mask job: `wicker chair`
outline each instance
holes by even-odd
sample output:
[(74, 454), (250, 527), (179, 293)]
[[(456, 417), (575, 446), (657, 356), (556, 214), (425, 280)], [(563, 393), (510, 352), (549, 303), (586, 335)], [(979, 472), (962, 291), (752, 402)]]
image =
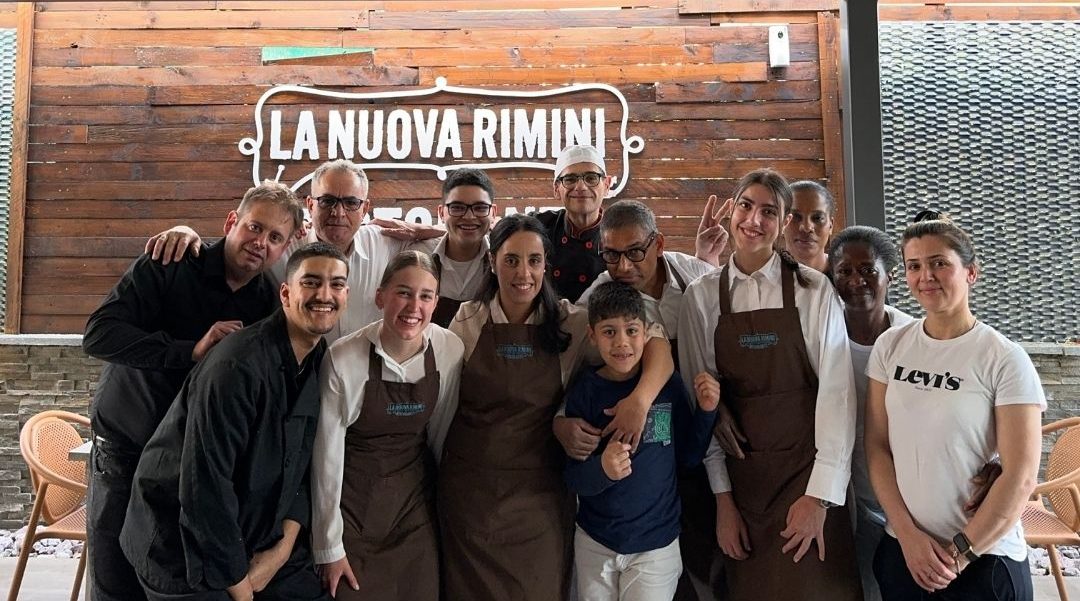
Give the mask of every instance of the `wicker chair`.
[[(21, 431), (20, 440), (21, 453), (28, 466), (35, 493), (35, 498), (7, 601), (16, 601), (23, 578), (30, 551), (36, 541), (46, 538), (56, 538), (86, 541), (86, 508), (83, 502), (86, 491), (86, 465), (82, 462), (68, 460), (68, 451), (84, 442), (72, 423), (89, 427), (89, 418), (65, 411), (45, 411), (30, 418)], [(76, 601), (80, 592), (87, 554), (84, 548), (77, 570), (70, 600)], [(38, 528), (39, 519), (46, 525)]]
[[(1047, 547), (1052, 570), (1061, 601), (1069, 600), (1056, 550), (1056, 545), (1080, 545), (1080, 461), (1080, 416), (1054, 422), (1043, 427), (1043, 436), (1064, 430), (1057, 439), (1048, 457), (1045, 473), (1046, 481), (1035, 486), (1032, 500), (1026, 505), (1022, 514), (1022, 521), (1026, 542), (1031, 545)], [(1043, 498), (1049, 501), (1049, 510)]]

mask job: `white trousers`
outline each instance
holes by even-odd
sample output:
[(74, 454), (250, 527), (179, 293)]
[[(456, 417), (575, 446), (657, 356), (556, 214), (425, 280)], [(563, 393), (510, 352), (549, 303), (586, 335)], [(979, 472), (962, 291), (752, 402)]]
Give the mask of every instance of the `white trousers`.
[(619, 554), (600, 544), (578, 527), (575, 534), (575, 562), (578, 596), (582, 601), (672, 601), (682, 569), (682, 563), (678, 539), (663, 548), (635, 554)]

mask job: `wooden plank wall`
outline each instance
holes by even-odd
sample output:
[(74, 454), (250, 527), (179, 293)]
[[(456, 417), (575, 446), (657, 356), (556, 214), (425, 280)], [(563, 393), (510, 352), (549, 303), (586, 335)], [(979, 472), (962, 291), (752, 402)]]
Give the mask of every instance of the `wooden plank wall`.
[[(206, 236), (219, 235), (224, 216), (251, 182), (251, 162), (236, 149), (239, 139), (253, 135), (253, 105), (271, 85), (297, 83), (357, 92), (428, 87), (440, 75), (454, 85), (527, 89), (575, 82), (615, 84), (630, 102), (630, 134), (645, 137), (644, 152), (631, 157), (631, 181), (619, 197), (642, 199), (653, 207), (677, 249), (690, 249), (705, 197), (729, 194), (736, 179), (752, 168), (771, 165), (793, 179), (812, 178), (827, 182), (842, 200), (842, 154), (839, 129), (838, 0), (772, 0), (697, 2), (690, 0), (522, 0), (495, 2), (468, 0), (310, 3), (208, 0), (180, 2), (38, 2), (34, 35), (21, 332), (82, 332), (86, 317), (122, 273), (149, 235), (178, 222), (190, 223)], [(372, 171), (372, 197), (378, 206), (435, 207), (440, 183), (429, 171)], [(493, 172), (500, 204), (519, 208), (552, 204), (549, 172), (523, 170)], [(363, 47), (374, 51), (331, 58), (261, 63), (262, 46)], [(778, 22), (790, 25), (792, 65), (785, 69), (768, 70), (767, 26)], [(461, 105), (461, 98), (437, 96), (409, 106)], [(612, 102), (609, 121), (622, 111)]]

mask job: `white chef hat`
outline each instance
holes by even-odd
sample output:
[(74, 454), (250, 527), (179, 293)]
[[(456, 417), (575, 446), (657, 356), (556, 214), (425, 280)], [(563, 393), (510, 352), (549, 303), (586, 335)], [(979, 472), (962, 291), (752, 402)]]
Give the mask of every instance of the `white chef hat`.
[(564, 169), (572, 165), (583, 162), (595, 164), (602, 173), (606, 173), (604, 160), (602, 155), (598, 149), (591, 145), (573, 145), (562, 149), (560, 155), (555, 164), (554, 178), (558, 178)]

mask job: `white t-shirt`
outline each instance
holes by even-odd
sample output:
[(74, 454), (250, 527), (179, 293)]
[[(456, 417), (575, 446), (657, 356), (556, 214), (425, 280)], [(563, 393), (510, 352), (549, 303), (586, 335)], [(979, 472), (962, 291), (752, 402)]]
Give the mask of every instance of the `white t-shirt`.
[(399, 364), (384, 351), (379, 338), (382, 326), (381, 320), (340, 339), (330, 347), (324, 358), (320, 374), (321, 410), (312, 458), (312, 534), (315, 563), (328, 563), (346, 556), (342, 541), (343, 525), (340, 509), (345, 453), (345, 439), (348, 428), (359, 418), (364, 404), (365, 388), (368, 379), (370, 350), (373, 345), (383, 361), (382, 380), (389, 382), (416, 383), (425, 376), (425, 352), (430, 345), (434, 350), (436, 371), (440, 374), (439, 395), (426, 427), (427, 441), (437, 461), (441, 457), (442, 445), (458, 404), (458, 394), (464, 347), (460, 339), (450, 331), (433, 324), (424, 329), (422, 350)]
[[(869, 510), (870, 515), (881, 525), (885, 525), (885, 517), (870, 483), (865, 448), (865, 414), (868, 383), (866, 369), (873, 345), (863, 345), (849, 339), (849, 341), (857, 401), (856, 437), (852, 461), (852, 483), (857, 501)], [(891, 328), (906, 324), (914, 320), (911, 316), (889, 305), (885, 305), (885, 311)]]
[(454, 261), (446, 256), (446, 245), (449, 237), (445, 235), (436, 239), (436, 244), (431, 248), (426, 248), (422, 241), (409, 247), (438, 256), (441, 266), (441, 274), (439, 286), (439, 296), (462, 301), (472, 300), (476, 298), (486, 282), (490, 267), (486, 258), (489, 251), (489, 245), (487, 235), (482, 240), (480, 252), (474, 257), (467, 261)]
[[(970, 521), (961, 508), (973, 491), (970, 479), (997, 453), (995, 407), (1014, 404), (1036, 404), (1045, 409), (1046, 403), (1039, 377), (1025, 350), (980, 321), (969, 332), (950, 340), (935, 340), (925, 333), (921, 319), (884, 332), (876, 341), (866, 371), (870, 379), (887, 384), (886, 403), (889, 442), (894, 462), (898, 489), (910, 514), (923, 530), (941, 540), (949, 540)], [(985, 552), (1023, 561), (1028, 553), (1019, 519), (1013, 528)], [(885, 529), (895, 537), (889, 524)]]
[[(673, 338), (677, 336), (678, 328), (678, 319), (681, 311), (685, 288), (700, 276), (718, 269), (712, 265), (691, 255), (672, 251), (664, 251), (662, 267), (665, 271), (666, 283), (660, 298), (656, 299), (643, 292), (640, 293), (644, 303), (647, 321), (663, 326), (669, 337)], [(597, 286), (613, 280), (609, 272), (603, 271), (575, 302), (579, 306), (587, 308), (588, 300)], [(686, 286), (681, 286), (673, 271), (682, 276)]]

